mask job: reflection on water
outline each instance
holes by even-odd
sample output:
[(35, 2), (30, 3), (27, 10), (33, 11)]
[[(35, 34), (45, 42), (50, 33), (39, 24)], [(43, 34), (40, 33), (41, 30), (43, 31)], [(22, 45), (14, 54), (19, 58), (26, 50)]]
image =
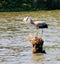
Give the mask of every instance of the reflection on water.
[[(29, 15), (28, 12), (9, 12), (11, 13), (7, 12), (1, 12), (0, 15), (0, 64), (28, 64), (26, 63), (33, 64), (60, 64), (60, 43), (59, 45), (60, 41), (60, 11), (56, 10), (57, 11), (43, 11), (33, 12), (29, 12)], [(42, 21), (46, 22), (49, 26), (49, 27), (48, 29), (44, 29), (44, 34), (43, 32), (42, 38), (43, 38), (45, 42), (44, 43), (44, 49), (46, 50), (47, 54), (43, 54), (37, 53), (39, 54), (33, 54), (31, 49), (32, 45), (31, 44), (28, 40), (28, 37), (30, 33), (33, 34), (37, 31), (36, 30), (35, 27), (28, 24), (29, 25), (24, 24), (24, 22), (22, 20), (23, 18), (27, 16), (27, 15), (30, 16), (32, 16), (34, 21)], [(41, 36), (41, 28), (39, 31), (39, 36)]]

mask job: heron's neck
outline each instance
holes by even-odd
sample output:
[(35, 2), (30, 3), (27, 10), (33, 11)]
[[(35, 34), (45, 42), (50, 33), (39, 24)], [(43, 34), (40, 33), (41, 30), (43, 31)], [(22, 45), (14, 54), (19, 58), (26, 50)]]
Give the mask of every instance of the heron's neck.
[(35, 25), (33, 21), (31, 19), (31, 24)]

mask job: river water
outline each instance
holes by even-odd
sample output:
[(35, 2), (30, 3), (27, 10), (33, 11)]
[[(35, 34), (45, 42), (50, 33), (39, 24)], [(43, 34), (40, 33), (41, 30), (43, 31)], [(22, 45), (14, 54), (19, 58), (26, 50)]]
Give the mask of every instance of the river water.
[[(24, 12), (0, 12), (0, 64), (60, 64), (60, 10), (53, 10), (51, 11), (40, 11)], [(37, 53), (39, 54), (33, 54), (31, 48), (32, 50), (32, 46), (31, 44), (28, 40), (28, 37), (30, 33), (34, 34), (36, 32), (36, 28), (35, 30), (34, 26), (32, 26), (29, 24), (24, 24), (23, 19), (23, 18), (27, 16), (31, 16), (33, 19), (33, 21), (43, 21), (48, 24), (49, 29), (48, 27), (48, 29), (44, 29), (43, 35), (41, 35), (41, 29), (39, 29), (39, 36), (41, 36), (44, 40), (44, 50), (45, 50), (47, 54), (43, 54)]]

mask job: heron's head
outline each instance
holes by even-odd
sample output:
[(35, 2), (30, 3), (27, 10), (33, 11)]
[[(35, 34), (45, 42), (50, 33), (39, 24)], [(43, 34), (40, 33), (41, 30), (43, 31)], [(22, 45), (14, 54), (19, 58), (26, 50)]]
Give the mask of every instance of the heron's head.
[(24, 23), (28, 24), (26, 23), (32, 23), (32, 18), (28, 16), (23, 19)]

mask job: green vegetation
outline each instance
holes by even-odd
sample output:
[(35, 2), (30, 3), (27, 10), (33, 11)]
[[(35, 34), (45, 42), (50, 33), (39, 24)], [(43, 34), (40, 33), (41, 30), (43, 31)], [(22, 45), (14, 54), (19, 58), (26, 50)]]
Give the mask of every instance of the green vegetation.
[(60, 9), (60, 0), (0, 0), (0, 11), (26, 11), (39, 10), (51, 10), (54, 9), (52, 10), (59, 9)]

